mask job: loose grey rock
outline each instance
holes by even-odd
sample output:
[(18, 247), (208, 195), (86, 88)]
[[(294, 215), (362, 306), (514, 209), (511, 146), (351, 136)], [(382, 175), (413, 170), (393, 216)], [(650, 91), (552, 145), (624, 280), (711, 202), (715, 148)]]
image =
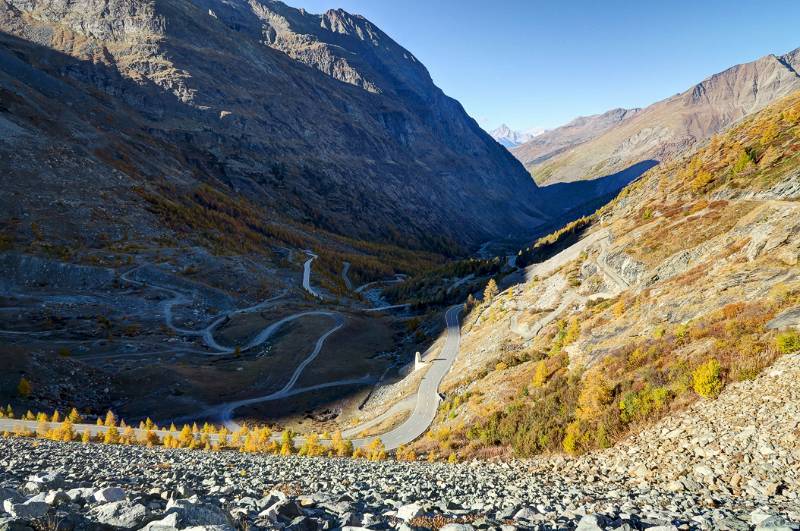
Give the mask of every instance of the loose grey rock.
[(0, 518), (0, 531), (33, 531), (26, 521), (18, 519), (12, 518)]
[(603, 528), (600, 524), (599, 518), (595, 515), (584, 515), (580, 520), (576, 529), (576, 531), (603, 531)]
[(113, 502), (121, 500), (125, 498), (125, 492), (123, 489), (116, 487), (110, 487), (98, 490), (94, 493), (94, 497), (96, 501), (101, 502)]
[(103, 504), (90, 510), (89, 515), (96, 522), (118, 528), (129, 529), (140, 527), (147, 517), (148, 513), (146, 508), (142, 505), (138, 503), (134, 503), (129, 500), (122, 500)]
[(58, 490), (54, 491), (51, 491), (45, 496), (44, 501), (49, 505), (59, 505), (71, 502), (71, 499), (67, 493), (62, 490)]
[(440, 528), (440, 531), (473, 531), (474, 529), (473, 525), (463, 524), (452, 523), (444, 526)]
[(25, 501), (24, 498), (17, 490), (5, 487), (0, 487), (0, 502), (4, 502), (7, 500), (11, 500), (15, 502), (21, 502)]
[(791, 523), (782, 517), (776, 516), (772, 516), (762, 521), (755, 527), (756, 531), (796, 531), (800, 529), (800, 525)]
[(55, 488), (63, 487), (64, 481), (63, 476), (60, 472), (53, 470), (50, 470), (31, 475), (28, 479), (28, 483), (36, 483), (44, 487)]
[(142, 527), (143, 531), (172, 531), (178, 529), (178, 513), (171, 513), (164, 518), (159, 520), (153, 521)]
[(404, 505), (398, 508), (396, 516), (400, 519), (404, 521), (408, 521), (413, 519), (422, 514), (422, 509), (420, 505), (414, 503), (410, 504)]
[(224, 511), (219, 507), (214, 505), (197, 502), (187, 499), (181, 499), (177, 500), (171, 500), (167, 505), (167, 513), (176, 513), (181, 526), (185, 527), (202, 526), (225, 526), (229, 525), (229, 521)]
[(10, 500), (6, 500), (3, 505), (5, 512), (13, 517), (28, 520), (32, 520), (40, 518), (46, 515), (50, 507), (48, 504), (42, 501), (30, 501), (23, 503), (15, 503)]
[(521, 520), (532, 521), (538, 518), (539, 513), (532, 509), (528, 507), (521, 509), (514, 514), (513, 519), (516, 520)]

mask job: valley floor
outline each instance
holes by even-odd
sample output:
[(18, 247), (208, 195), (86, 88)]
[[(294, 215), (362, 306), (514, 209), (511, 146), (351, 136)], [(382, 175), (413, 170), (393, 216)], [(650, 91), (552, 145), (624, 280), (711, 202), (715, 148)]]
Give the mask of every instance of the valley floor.
[(552, 529), (800, 529), (800, 387), (800, 354), (783, 357), (754, 381), (730, 385), (716, 401), (700, 402), (681, 414), (658, 423), (612, 449), (573, 459), (557, 456), (502, 463), (472, 462), (455, 465), (314, 458), (283, 458), (228, 452), (214, 453), (66, 443), (9, 438), (0, 439), (0, 496), (6, 500), (0, 522), (3, 529), (19, 529), (45, 521), (57, 521), (67, 529), (129, 528), (174, 529), (213, 525), (215, 529), (325, 529), (350, 526), (380, 530), (400, 525), (457, 530), (501, 528)]

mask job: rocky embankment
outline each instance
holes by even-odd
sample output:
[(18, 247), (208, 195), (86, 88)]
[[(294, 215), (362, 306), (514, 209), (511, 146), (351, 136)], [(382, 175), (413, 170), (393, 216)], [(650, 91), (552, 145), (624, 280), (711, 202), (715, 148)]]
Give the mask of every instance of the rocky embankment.
[(800, 529), (800, 445), (800, 355), (786, 356), (755, 380), (729, 387), (717, 401), (703, 402), (644, 431), (615, 448), (574, 459), (555, 457), (505, 463), (472, 462), (453, 465), (438, 463), (374, 462), (340, 459), (285, 458), (228, 452), (212, 453), (52, 442), (9, 438), (0, 439), (0, 496), (4, 513), (0, 518), (0, 529), (150, 529), (323, 529), (348, 528), (547, 529)]

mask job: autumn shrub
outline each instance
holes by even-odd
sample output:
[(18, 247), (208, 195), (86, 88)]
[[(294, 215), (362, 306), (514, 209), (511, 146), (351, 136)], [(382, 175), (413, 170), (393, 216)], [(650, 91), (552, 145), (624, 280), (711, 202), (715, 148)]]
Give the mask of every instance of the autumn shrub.
[(722, 391), (724, 384), (721, 377), (721, 365), (716, 359), (712, 358), (707, 361), (696, 368), (692, 375), (693, 381), (693, 389), (699, 395), (705, 398), (716, 398)]
[(548, 377), (548, 372), (547, 365), (544, 359), (536, 363), (536, 367), (533, 378), (532, 383), (533, 386), (539, 388), (543, 386), (546, 381)]
[(743, 174), (748, 168), (754, 167), (754, 162), (752, 157), (750, 153), (746, 150), (742, 149), (733, 166), (732, 170), (735, 175)]
[(568, 425), (562, 442), (563, 450), (569, 454), (577, 454), (580, 448), (583, 444), (584, 435), (581, 429), (581, 423), (579, 420), (575, 420)]
[(649, 384), (639, 391), (629, 391), (625, 393), (619, 403), (621, 420), (626, 423), (637, 421), (644, 421), (650, 419), (652, 414), (664, 408), (668, 400), (670, 393), (668, 389), (663, 387), (653, 387)]
[(336, 430), (333, 435), (331, 442), (331, 447), (333, 454), (339, 457), (350, 457), (353, 453), (353, 446), (352, 442), (343, 438), (341, 431)]
[(588, 372), (581, 387), (581, 389), (578, 399), (578, 408), (575, 416), (582, 420), (590, 420), (599, 417), (605, 406), (613, 400), (612, 389), (609, 385), (606, 377), (601, 370), (597, 369)]
[(326, 453), (326, 449), (320, 442), (320, 437), (315, 433), (311, 433), (306, 436), (302, 445), (298, 453), (299, 456), (316, 457), (324, 455)]
[(800, 334), (795, 329), (778, 334), (775, 341), (776, 347), (781, 354), (788, 354), (800, 350)]
[(280, 454), (282, 456), (288, 456), (297, 452), (294, 445), (294, 433), (288, 429), (284, 429), (281, 435)]
[(387, 453), (384, 445), (380, 438), (375, 438), (366, 446), (365, 451), (365, 456), (368, 460), (373, 461), (384, 461), (387, 457)]
[(412, 447), (407, 447), (402, 445), (396, 449), (395, 454), (396, 459), (399, 461), (415, 462), (417, 459), (416, 453)]
[(112, 426), (114, 425), (108, 427), (103, 435), (103, 444), (119, 444), (120, 435), (119, 431), (116, 426)]
[(714, 181), (715, 177), (712, 173), (706, 170), (702, 169), (696, 173), (694, 178), (692, 179), (691, 184), (692, 189), (696, 192), (703, 191), (710, 183)]
[(517, 456), (527, 457), (548, 451), (560, 451), (565, 429), (570, 422), (577, 402), (579, 375), (575, 374), (570, 375), (560, 370), (553, 373), (543, 387), (532, 391), (529, 397), (518, 399), (503, 409), (490, 414), (482, 421), (469, 427), (466, 431), (467, 438), (471, 443), (486, 447), (506, 445), (511, 447)]

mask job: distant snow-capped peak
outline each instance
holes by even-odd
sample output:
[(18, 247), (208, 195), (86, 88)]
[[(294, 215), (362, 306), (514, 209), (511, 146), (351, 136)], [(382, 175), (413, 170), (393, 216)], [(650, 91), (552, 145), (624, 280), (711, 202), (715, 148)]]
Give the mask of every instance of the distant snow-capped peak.
[(499, 127), (491, 131), (490, 134), (494, 139), (506, 148), (511, 148), (525, 143), (544, 132), (545, 130), (541, 128), (533, 128), (522, 131), (517, 131), (510, 129), (505, 123)]

